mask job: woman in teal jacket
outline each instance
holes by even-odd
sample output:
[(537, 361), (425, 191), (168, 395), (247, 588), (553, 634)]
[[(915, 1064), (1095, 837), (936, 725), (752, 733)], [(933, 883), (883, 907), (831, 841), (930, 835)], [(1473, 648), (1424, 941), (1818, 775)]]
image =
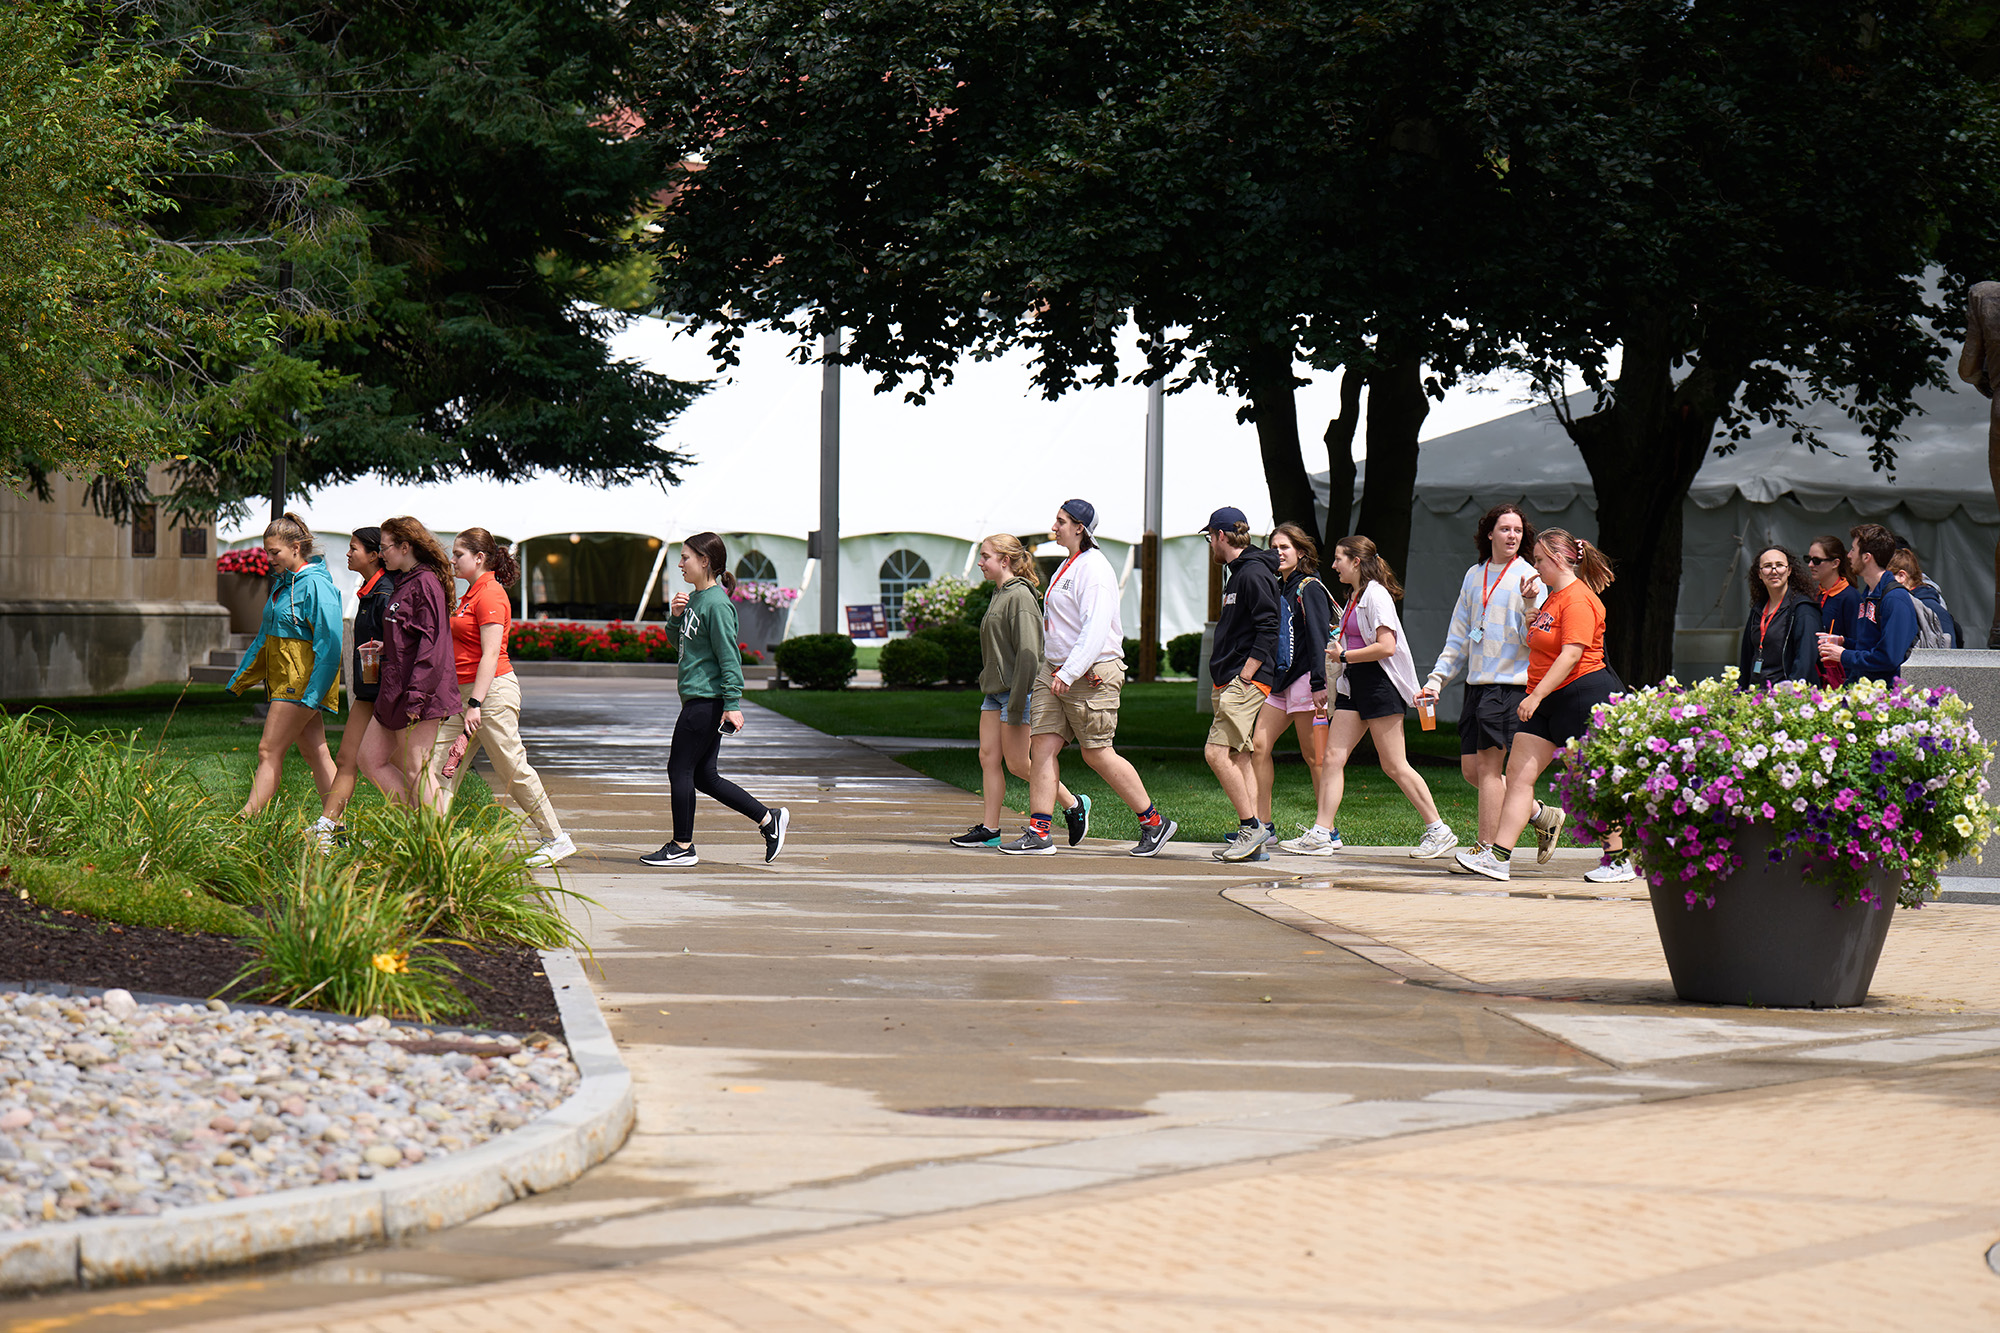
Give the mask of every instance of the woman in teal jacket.
[(285, 752), (295, 744), (311, 767), (322, 801), (331, 789), (338, 771), (327, 744), (322, 713), (338, 715), (342, 628), (341, 597), (326, 568), (323, 557), (313, 554), (314, 536), (302, 519), (289, 512), (266, 528), (263, 545), (273, 565), (273, 582), (258, 634), (227, 687), (238, 695), (260, 683), (266, 686), (270, 704), (259, 743), (256, 771), (240, 816), (247, 818), (261, 812), (274, 796), (281, 778)]

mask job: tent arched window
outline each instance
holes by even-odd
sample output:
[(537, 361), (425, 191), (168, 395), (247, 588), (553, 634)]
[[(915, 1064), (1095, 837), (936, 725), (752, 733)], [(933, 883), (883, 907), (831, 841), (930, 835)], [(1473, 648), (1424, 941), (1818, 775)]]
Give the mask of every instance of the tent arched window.
[(885, 609), (888, 625), (892, 631), (903, 629), (902, 606), (906, 593), (931, 581), (931, 572), (927, 562), (915, 552), (907, 549), (899, 549), (891, 552), (879, 568), (880, 599)]
[(776, 583), (778, 575), (773, 562), (762, 552), (753, 548), (744, 552), (736, 564), (735, 575), (740, 582), (759, 582)]

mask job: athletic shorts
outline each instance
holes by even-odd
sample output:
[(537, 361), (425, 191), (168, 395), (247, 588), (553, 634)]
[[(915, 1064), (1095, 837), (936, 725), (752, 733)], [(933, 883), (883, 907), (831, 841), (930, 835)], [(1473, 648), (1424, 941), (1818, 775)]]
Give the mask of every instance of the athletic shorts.
[(1278, 710), (1288, 715), (1314, 712), (1310, 674), (1303, 674), (1283, 690), (1274, 692), (1264, 701), (1264, 705)]
[(1049, 688), (1054, 664), (1046, 664), (1035, 680), (1030, 707), (1031, 736), (1057, 735), (1067, 742), (1074, 739), (1082, 749), (1111, 747), (1116, 733), (1120, 695), (1126, 675), (1122, 658), (1098, 662), (1088, 675), (1074, 683), (1061, 697)]
[(1462, 756), (1470, 756), (1487, 749), (1510, 751), (1513, 738), (1521, 724), (1518, 715), (1518, 706), (1527, 693), (1525, 686), (1501, 683), (1467, 684), (1458, 725)]
[(305, 692), (316, 665), (316, 656), (310, 641), (266, 636), (261, 652), (261, 673), (254, 665), (239, 684), (239, 692), (260, 677), (266, 686), (270, 700), (331, 711), (338, 711), (340, 684), (337, 672), (324, 697), (318, 701), (306, 700)]
[(1213, 693), (1214, 720), (1207, 736), (1207, 744), (1224, 746), (1233, 752), (1242, 753), (1251, 751), (1254, 747), (1258, 719), (1267, 700), (1266, 692), (1257, 686), (1244, 680), (1240, 676), (1233, 679), (1223, 688)]
[(1405, 714), (1408, 706), (1379, 662), (1372, 662), (1346, 664), (1342, 679), (1348, 688), (1337, 697), (1336, 710), (1357, 712), (1363, 721)]
[(1564, 747), (1591, 727), (1593, 708), (1608, 701), (1613, 694), (1623, 692), (1626, 687), (1609, 667), (1605, 667), (1569, 681), (1545, 698), (1531, 719), (1520, 723), (1517, 735), (1532, 735), (1548, 741), (1558, 748)]

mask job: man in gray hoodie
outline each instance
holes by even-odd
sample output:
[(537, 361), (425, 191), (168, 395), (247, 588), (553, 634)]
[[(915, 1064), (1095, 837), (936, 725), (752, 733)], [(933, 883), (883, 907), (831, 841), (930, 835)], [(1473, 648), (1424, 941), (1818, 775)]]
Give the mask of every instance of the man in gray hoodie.
[(1217, 859), (1234, 862), (1268, 855), (1263, 846), (1275, 838), (1275, 829), (1258, 819), (1253, 755), (1258, 716), (1274, 685), (1281, 597), (1277, 553), (1252, 546), (1247, 519), (1241, 510), (1228, 506), (1215, 511), (1204, 529), (1213, 561), (1228, 569), (1210, 660), (1211, 681), (1214, 688), (1214, 720), (1205, 745), (1205, 757), (1241, 821), (1238, 829), (1215, 855)]

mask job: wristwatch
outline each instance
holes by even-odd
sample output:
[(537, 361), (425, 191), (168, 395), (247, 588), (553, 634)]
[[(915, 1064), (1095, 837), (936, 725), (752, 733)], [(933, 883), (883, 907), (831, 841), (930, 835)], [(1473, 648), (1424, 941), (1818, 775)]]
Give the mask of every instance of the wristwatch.
[(479, 699), (475, 698), (467, 701), (467, 709), (483, 709), (483, 701)]
[(1339, 649), (1338, 659), (1341, 664), (1346, 664), (1347, 658), (1347, 650), (1343, 644)]

